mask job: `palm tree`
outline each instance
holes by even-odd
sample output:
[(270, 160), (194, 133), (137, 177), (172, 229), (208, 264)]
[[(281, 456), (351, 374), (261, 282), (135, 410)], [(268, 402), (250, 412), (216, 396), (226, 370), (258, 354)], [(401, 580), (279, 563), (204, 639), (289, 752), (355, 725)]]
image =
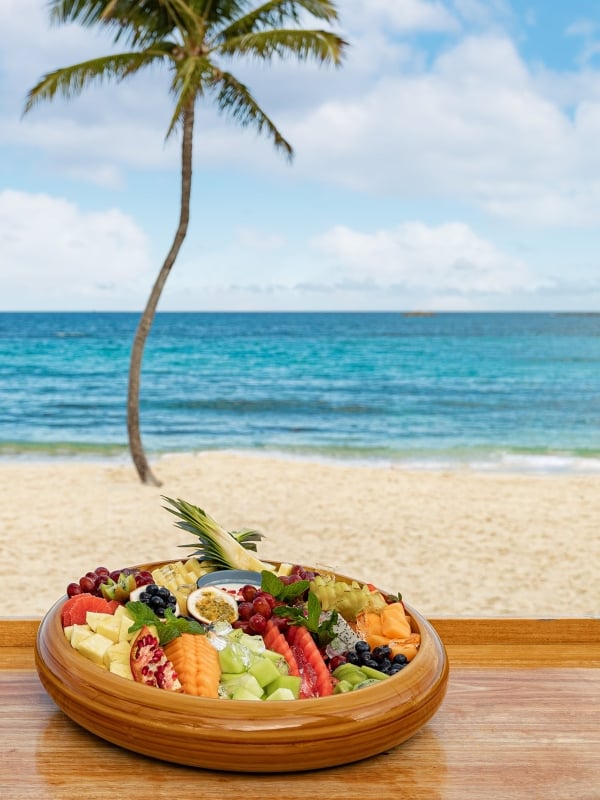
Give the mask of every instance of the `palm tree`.
[(192, 175), (192, 155), (195, 106), (200, 99), (211, 98), (220, 111), (229, 114), (243, 126), (252, 126), (272, 139), (273, 145), (291, 159), (292, 148), (246, 87), (226, 67), (236, 57), (247, 56), (269, 61), (275, 56), (283, 58), (292, 56), (302, 61), (312, 58), (321, 63), (340, 64), (346, 42), (332, 31), (305, 28), (302, 23), (306, 17), (331, 23), (339, 18), (333, 0), (269, 0), (254, 8), (252, 0), (49, 0), (51, 20), (59, 24), (77, 22), (85, 26), (102, 25), (114, 33), (114, 43), (125, 39), (129, 51), (89, 60), (48, 73), (28, 93), (24, 114), (40, 101), (53, 99), (57, 93), (71, 99), (89, 85), (108, 79), (121, 80), (155, 64), (165, 63), (170, 71), (174, 110), (167, 132), (167, 139), (176, 129), (181, 128), (181, 192), (179, 221), (172, 244), (156, 279), (136, 330), (130, 357), (127, 409), (127, 421), (130, 452), (141, 482), (160, 486), (149, 465), (141, 441), (139, 417), (140, 376), (144, 349), (163, 289), (185, 238), (189, 224)]

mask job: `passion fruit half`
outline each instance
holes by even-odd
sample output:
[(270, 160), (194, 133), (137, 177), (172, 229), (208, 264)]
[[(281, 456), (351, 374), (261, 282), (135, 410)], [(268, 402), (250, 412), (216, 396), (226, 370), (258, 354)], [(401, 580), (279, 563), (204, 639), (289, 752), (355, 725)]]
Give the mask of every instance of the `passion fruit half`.
[(187, 608), (188, 614), (204, 624), (212, 624), (218, 622), (226, 622), (231, 624), (238, 619), (238, 606), (234, 597), (222, 589), (215, 586), (206, 586), (191, 592), (187, 599)]

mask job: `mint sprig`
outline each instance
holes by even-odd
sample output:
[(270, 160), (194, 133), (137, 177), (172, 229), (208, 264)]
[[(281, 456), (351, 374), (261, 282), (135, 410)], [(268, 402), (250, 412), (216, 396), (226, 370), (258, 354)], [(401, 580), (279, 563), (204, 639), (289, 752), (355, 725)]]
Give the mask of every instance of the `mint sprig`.
[(323, 619), (321, 619), (323, 613), (320, 601), (315, 593), (309, 590), (307, 603), (302, 606), (278, 606), (273, 609), (273, 614), (289, 619), (291, 625), (301, 625), (307, 628), (320, 648), (324, 647), (332, 641), (336, 635), (334, 627), (338, 619), (338, 613), (335, 609)]
[(130, 601), (125, 606), (135, 622), (130, 626), (129, 631), (134, 632), (140, 629), (145, 625), (154, 625), (157, 631), (160, 645), (164, 646), (183, 633), (200, 634), (206, 634), (206, 627), (195, 621), (182, 617), (176, 617), (170, 609), (166, 609), (164, 621), (158, 617), (150, 607), (140, 601)]
[(261, 571), (261, 590), (270, 594), (277, 600), (284, 602), (292, 602), (304, 594), (311, 584), (308, 580), (301, 580), (290, 584), (286, 584), (277, 576), (271, 572), (267, 571)]

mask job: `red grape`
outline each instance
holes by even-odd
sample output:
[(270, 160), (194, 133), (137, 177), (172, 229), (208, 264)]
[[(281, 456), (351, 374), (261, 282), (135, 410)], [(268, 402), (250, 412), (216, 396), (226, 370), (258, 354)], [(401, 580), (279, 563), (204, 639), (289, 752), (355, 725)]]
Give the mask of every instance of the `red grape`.
[(109, 570), (105, 567), (100, 566), (102, 567), (97, 567), (94, 571), (96, 575), (103, 577), (108, 577), (110, 574)]
[(252, 632), (258, 634), (264, 633), (266, 626), (267, 619), (261, 614), (255, 613), (250, 618), (248, 621), (248, 629)]
[(240, 620), (245, 621), (249, 620), (250, 616), (254, 613), (253, 603), (243, 601), (238, 604), (238, 612)]
[(272, 614), (272, 608), (266, 596), (262, 595), (258, 595), (252, 602), (252, 608), (255, 614), (261, 615), (265, 620), (270, 618)]
[(241, 588), (240, 593), (242, 597), (245, 601), (252, 602), (256, 596), (258, 592), (256, 586), (250, 585), (245, 585)]
[(332, 672), (339, 666), (342, 664), (347, 663), (347, 658), (342, 655), (338, 655), (332, 657), (329, 662), (329, 670)]
[(90, 578), (87, 575), (80, 578), (79, 583), (80, 589), (81, 587), (81, 592), (88, 593), (93, 593), (96, 589), (96, 585), (95, 581)]
[(76, 595), (83, 593), (81, 587), (78, 583), (68, 583), (67, 589), (67, 593), (68, 597), (72, 597)]

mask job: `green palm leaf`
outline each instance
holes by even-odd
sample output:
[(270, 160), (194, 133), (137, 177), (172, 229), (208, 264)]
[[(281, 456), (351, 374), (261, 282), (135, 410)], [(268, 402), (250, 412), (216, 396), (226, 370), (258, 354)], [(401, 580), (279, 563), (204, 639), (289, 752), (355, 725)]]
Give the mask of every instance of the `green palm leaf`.
[[(231, 59), (248, 56), (270, 61), (274, 56), (304, 59), (312, 58), (321, 63), (340, 64), (346, 42), (333, 32), (301, 28), (305, 17), (331, 22), (337, 20), (336, 4), (331, 0), (266, 0), (255, 7), (253, 0), (48, 0), (52, 23), (64, 24), (76, 22), (87, 27), (98, 26), (113, 33), (114, 42), (127, 41), (131, 51), (89, 60), (47, 73), (27, 95), (24, 114), (41, 100), (51, 100), (59, 93), (71, 99), (88, 86), (109, 79), (120, 80), (160, 61), (169, 66), (174, 106), (167, 133), (168, 137), (181, 123), (182, 136), (181, 159), (181, 190), (178, 225), (171, 245), (154, 283), (137, 327), (131, 352), (127, 401), (127, 423), (130, 452), (140, 479), (145, 483), (160, 485), (149, 466), (142, 444), (139, 420), (141, 366), (145, 345), (164, 286), (187, 234), (190, 212), (195, 109), (197, 100), (211, 94), (219, 110), (230, 115), (243, 126), (252, 126), (269, 136), (277, 149), (292, 157), (291, 146), (253, 97), (248, 88), (219, 63), (220, 58)], [(229, 537), (220, 544), (233, 542), (245, 552), (235, 538)], [(207, 540), (205, 547), (214, 549), (216, 545)], [(245, 544), (252, 541), (243, 533)]]

